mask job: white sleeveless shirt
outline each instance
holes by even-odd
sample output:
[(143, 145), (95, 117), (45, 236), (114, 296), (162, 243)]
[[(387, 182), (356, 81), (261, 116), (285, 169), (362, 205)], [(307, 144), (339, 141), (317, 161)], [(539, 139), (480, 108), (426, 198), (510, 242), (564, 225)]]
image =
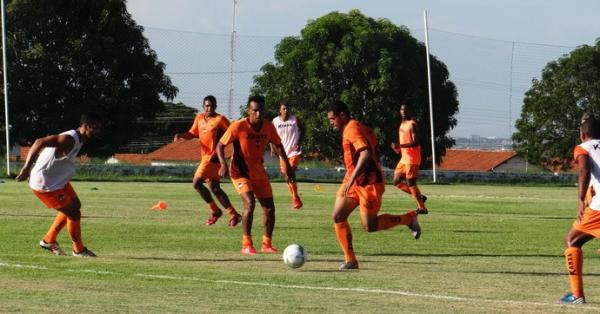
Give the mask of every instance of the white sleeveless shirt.
[(600, 140), (593, 139), (580, 144), (575, 147), (574, 152), (574, 159), (577, 160), (577, 157), (581, 155), (587, 155), (589, 159), (590, 173), (591, 173), (590, 184), (594, 189), (595, 193), (589, 205), (590, 208), (594, 210), (600, 210), (600, 144)]
[(294, 146), (299, 145), (300, 135), (300, 129), (298, 125), (298, 120), (295, 115), (290, 115), (286, 121), (281, 120), (280, 116), (275, 117), (272, 121), (276, 129), (278, 134), (281, 139), (282, 144), (288, 157), (299, 155), (302, 153), (301, 149), (294, 150)]
[(61, 189), (70, 181), (75, 172), (75, 160), (82, 146), (78, 133), (74, 130), (70, 130), (62, 133), (59, 135), (69, 135), (74, 139), (75, 143), (72, 150), (66, 156), (59, 158), (55, 157), (56, 147), (45, 147), (40, 154), (30, 174), (29, 185), (33, 190), (45, 192), (49, 192)]

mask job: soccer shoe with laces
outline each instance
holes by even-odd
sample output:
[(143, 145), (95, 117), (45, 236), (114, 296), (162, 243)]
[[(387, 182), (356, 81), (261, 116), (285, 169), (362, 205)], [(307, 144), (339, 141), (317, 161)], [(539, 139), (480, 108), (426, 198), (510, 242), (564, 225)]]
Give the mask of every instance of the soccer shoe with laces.
[(237, 214), (236, 215), (232, 217), (229, 221), (228, 227), (234, 227), (238, 225), (241, 220), (241, 215)]
[(72, 251), (72, 255), (78, 257), (97, 257), (97, 255), (85, 247), (84, 247), (83, 251), (79, 252)]
[(582, 304), (586, 303), (585, 298), (584, 296), (577, 298), (570, 292), (566, 294), (559, 300), (559, 304)]
[(414, 214), (412, 222), (406, 226), (410, 229), (410, 230), (414, 239), (417, 240), (420, 238), (421, 232), (421, 228), (418, 222), (418, 216)]
[(241, 254), (250, 255), (254, 255), (256, 254), (256, 250), (253, 246), (249, 245), (251, 246), (243, 246), (241, 250)]
[(341, 264), (340, 265), (338, 269), (341, 271), (358, 270), (359, 268), (358, 262), (357, 261), (354, 261), (350, 262), (345, 262)]
[[(418, 213), (416, 214), (427, 215), (428, 213), (428, 209), (426, 208), (417, 208), (416, 212)], [(423, 202), (424, 203), (426, 202), (428, 198), (424, 195), (421, 195), (421, 199)]]
[(41, 248), (47, 250), (51, 253), (58, 256), (65, 256), (66, 254), (60, 247), (58, 243), (59, 242), (46, 243), (43, 239), (41, 240), (40, 240), (39, 244)]
[(292, 200), (292, 205), (293, 209), (297, 209), (296, 210), (300, 209), (303, 205), (302, 200), (301, 202), (300, 198), (296, 198)]
[(278, 249), (277, 249), (271, 245), (263, 244), (261, 247), (261, 252), (266, 253), (278, 253)]
[(205, 224), (211, 226), (209, 225), (214, 225), (222, 215), (222, 212), (220, 211), (219, 212), (213, 213), (212, 213), (210, 218), (207, 220)]

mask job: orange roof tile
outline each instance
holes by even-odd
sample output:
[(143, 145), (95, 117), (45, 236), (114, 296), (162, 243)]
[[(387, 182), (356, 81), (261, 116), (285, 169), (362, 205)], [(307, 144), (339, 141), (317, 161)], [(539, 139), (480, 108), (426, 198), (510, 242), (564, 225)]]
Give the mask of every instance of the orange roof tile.
[[(198, 162), (200, 159), (200, 147), (199, 140), (195, 138), (190, 140), (181, 140), (170, 143), (146, 155), (146, 158), (153, 161), (189, 161)], [(232, 145), (225, 146), (225, 155), (228, 159), (232, 152)]]
[(136, 164), (150, 164), (150, 160), (148, 159), (146, 154), (141, 154), (121, 153), (123, 154), (116, 153), (118, 154), (114, 154), (114, 158), (115, 158), (122, 162)]
[(499, 151), (479, 150), (457, 149), (451, 149), (447, 150), (442, 162), (438, 169), (444, 171), (491, 171), (496, 167), (509, 160), (517, 155), (515, 151)]

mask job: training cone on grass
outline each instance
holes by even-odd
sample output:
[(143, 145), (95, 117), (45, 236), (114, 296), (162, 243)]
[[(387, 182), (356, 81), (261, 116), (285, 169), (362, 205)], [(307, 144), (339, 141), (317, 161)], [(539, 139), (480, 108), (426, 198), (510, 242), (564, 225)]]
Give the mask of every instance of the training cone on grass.
[(166, 202), (162, 200), (161, 200), (156, 203), (156, 204), (152, 206), (152, 209), (156, 211), (163, 211), (167, 209), (167, 207), (168, 207)]
[(321, 192), (323, 191), (321, 186), (318, 184), (317, 183), (314, 187), (314, 191), (317, 192)]

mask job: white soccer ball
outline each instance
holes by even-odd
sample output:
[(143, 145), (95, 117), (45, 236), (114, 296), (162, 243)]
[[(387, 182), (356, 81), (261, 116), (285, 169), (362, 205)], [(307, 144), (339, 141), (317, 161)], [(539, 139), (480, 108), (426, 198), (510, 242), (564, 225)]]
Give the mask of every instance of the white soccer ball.
[(283, 260), (285, 264), (291, 268), (298, 268), (304, 265), (307, 259), (307, 253), (305, 249), (301, 245), (295, 244), (291, 244), (284, 249), (283, 256)]

